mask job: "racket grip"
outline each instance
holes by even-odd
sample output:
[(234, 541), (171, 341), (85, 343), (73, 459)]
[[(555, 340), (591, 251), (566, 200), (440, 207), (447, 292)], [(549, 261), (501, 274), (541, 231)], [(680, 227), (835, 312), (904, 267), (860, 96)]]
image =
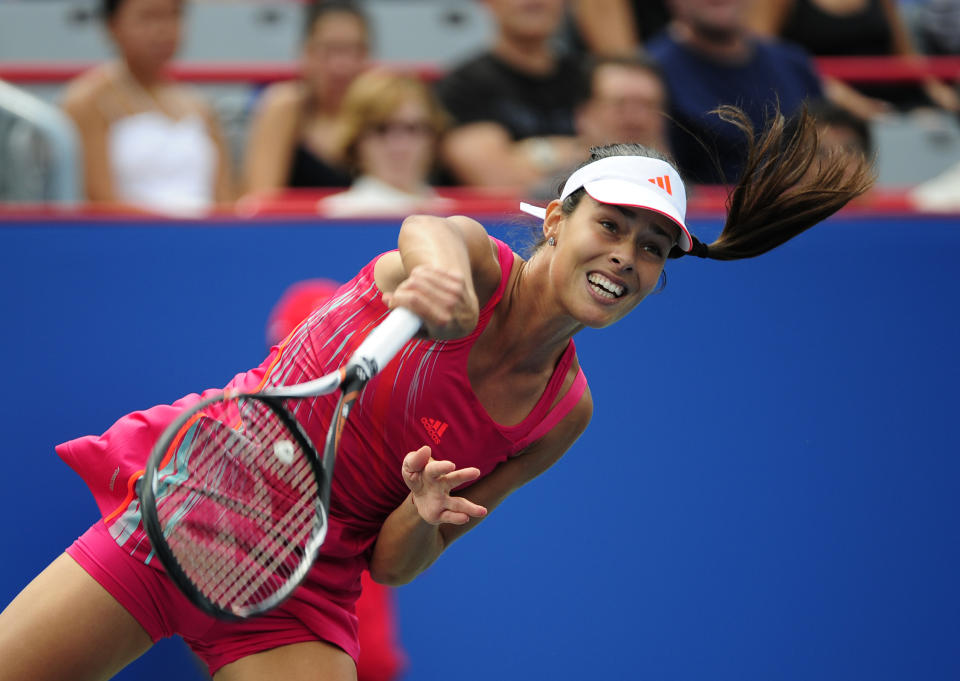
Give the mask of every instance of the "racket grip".
[(347, 365), (348, 370), (355, 365), (362, 367), (368, 374), (367, 379), (378, 373), (417, 332), (422, 324), (420, 318), (406, 308), (398, 307), (393, 310), (367, 337), (356, 350)]

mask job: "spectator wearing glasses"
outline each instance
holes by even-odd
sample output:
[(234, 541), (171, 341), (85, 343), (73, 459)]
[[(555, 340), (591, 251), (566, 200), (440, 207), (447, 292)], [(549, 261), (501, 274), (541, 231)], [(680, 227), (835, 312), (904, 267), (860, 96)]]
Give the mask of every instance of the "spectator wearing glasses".
[(324, 214), (335, 216), (400, 214), (431, 206), (435, 208), (445, 203), (437, 195), (430, 182), (439, 144), (446, 125), (446, 115), (428, 86), (416, 76), (378, 69), (369, 71), (358, 77), (346, 93), (338, 121), (335, 148), (338, 156), (355, 176), (349, 190), (324, 198), (318, 207)]

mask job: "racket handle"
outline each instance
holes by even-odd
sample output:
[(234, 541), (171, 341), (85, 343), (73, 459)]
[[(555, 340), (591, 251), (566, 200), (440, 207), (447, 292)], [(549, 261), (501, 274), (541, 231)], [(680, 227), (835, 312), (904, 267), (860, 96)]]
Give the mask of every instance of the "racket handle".
[(393, 310), (367, 337), (356, 350), (347, 365), (348, 370), (353, 366), (361, 366), (367, 374), (367, 379), (378, 373), (417, 332), (422, 324), (420, 318), (406, 308), (398, 307)]

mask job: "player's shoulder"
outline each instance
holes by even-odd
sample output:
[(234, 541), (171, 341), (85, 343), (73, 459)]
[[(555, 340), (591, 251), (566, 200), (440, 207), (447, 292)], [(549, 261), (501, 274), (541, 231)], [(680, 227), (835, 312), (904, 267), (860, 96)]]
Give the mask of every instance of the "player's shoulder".
[[(486, 292), (492, 294), (499, 284), (502, 276), (500, 261), (501, 242), (491, 237), (484, 226), (478, 221), (470, 217), (461, 215), (455, 215), (447, 218), (448, 222), (459, 232), (467, 249), (475, 279), (475, 284)], [(478, 291), (482, 298), (486, 297), (479, 289)]]
[[(592, 418), (593, 408), (592, 394), (584, 372), (580, 366), (578, 357), (575, 355), (568, 371), (572, 378), (571, 389), (577, 389), (580, 384), (582, 391), (578, 400), (566, 417), (570, 422), (571, 427), (580, 433), (586, 428)], [(578, 382), (582, 380), (582, 385)]]
[(528, 453), (540, 452), (547, 456), (556, 457), (567, 451), (586, 429), (592, 419), (593, 409), (592, 395), (575, 357), (568, 369), (568, 373), (560, 390), (560, 396), (566, 395), (568, 391), (575, 391), (576, 401), (551, 429), (531, 447)]

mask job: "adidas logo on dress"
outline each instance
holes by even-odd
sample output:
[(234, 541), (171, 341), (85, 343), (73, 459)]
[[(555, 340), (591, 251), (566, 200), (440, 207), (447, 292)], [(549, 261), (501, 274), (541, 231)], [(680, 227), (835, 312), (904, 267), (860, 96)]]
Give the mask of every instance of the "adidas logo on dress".
[(435, 444), (439, 444), (442, 436), (448, 427), (447, 423), (434, 419), (423, 417), (420, 421)]

